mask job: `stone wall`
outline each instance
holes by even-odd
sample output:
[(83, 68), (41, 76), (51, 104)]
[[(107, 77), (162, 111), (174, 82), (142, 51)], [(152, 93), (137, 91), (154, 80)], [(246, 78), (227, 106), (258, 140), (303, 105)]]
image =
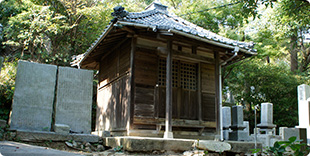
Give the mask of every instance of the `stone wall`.
[(64, 124), (70, 126), (70, 130), (76, 132), (91, 133), (91, 116), (93, 72), (88, 70), (83, 70), (66, 67), (58, 67), (54, 65), (50, 65), (34, 63), (23, 61), (19, 61), (16, 79), (16, 83), (10, 120), (10, 128), (16, 130), (52, 131), (51, 130), (54, 124)]

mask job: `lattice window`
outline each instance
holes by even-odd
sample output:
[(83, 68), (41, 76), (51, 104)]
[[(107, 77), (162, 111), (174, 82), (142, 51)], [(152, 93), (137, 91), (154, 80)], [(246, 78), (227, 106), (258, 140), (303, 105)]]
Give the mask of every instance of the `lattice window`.
[(180, 69), (181, 85), (182, 88), (185, 89), (196, 90), (197, 88), (197, 66), (196, 64), (188, 63), (181, 62)]
[[(160, 59), (159, 62), (159, 73), (158, 84), (161, 86), (166, 86), (166, 60), (164, 59)], [(172, 87), (178, 87), (178, 74), (179, 68), (178, 70), (179, 63), (177, 61), (173, 61), (172, 64)]]
[[(197, 64), (184, 62), (182, 61), (173, 61), (172, 66), (172, 86), (175, 87), (180, 87), (184, 89), (195, 90), (197, 89)], [(161, 86), (166, 86), (166, 59), (163, 58), (159, 60), (159, 67), (158, 84)]]

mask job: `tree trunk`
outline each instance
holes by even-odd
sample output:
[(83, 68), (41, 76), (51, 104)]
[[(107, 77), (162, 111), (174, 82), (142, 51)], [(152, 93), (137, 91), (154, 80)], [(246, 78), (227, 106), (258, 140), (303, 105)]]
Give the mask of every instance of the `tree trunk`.
[(291, 36), (290, 49), (290, 54), (291, 70), (292, 72), (296, 72), (298, 69), (298, 63), (297, 48), (297, 37), (298, 36), (295, 35)]

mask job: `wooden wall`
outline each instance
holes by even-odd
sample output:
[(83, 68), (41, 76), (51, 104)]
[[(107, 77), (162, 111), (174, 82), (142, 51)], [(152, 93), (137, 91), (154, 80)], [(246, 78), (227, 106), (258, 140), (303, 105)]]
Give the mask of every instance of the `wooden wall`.
[[(165, 57), (158, 52), (157, 47), (164, 47), (166, 46), (165, 42), (159, 41), (155, 41), (145, 38), (138, 38), (136, 55), (135, 78), (136, 87), (135, 92), (135, 101), (134, 116), (141, 118), (165, 118), (166, 96), (166, 88), (158, 85), (158, 60)], [(198, 94), (198, 90), (195, 91), (177, 88), (173, 88), (173, 119), (178, 119), (199, 120), (199, 110), (202, 115), (201, 119), (205, 121), (215, 121), (215, 65), (197, 62), (195, 62), (190, 59), (190, 63), (196, 63), (198, 68), (199, 64), (201, 73), (197, 75), (201, 76), (199, 84), (201, 87), (201, 94)], [(173, 49), (176, 50), (180, 50), (185, 53), (191, 53), (192, 48), (190, 45), (180, 42), (174, 42)], [(213, 59), (214, 55), (213, 52), (206, 48), (197, 48), (197, 55), (199, 55)], [(199, 108), (199, 95), (201, 95), (201, 111)], [(186, 59), (182, 60), (186, 62)]]
[(106, 57), (102, 58), (100, 63), (99, 80), (97, 98), (97, 112), (96, 131), (125, 131), (128, 123), (129, 113), (129, 98), (130, 94), (129, 89), (129, 72), (130, 68), (129, 64), (130, 58), (130, 42), (126, 42), (121, 46), (114, 51), (110, 52)]
[[(130, 40), (100, 60), (100, 65), (97, 103), (97, 112), (96, 131), (125, 131), (128, 126), (129, 120), (129, 110), (130, 84), (129, 80), (130, 62)], [(135, 53), (135, 60), (134, 83), (135, 83), (133, 112), (134, 118), (139, 118), (136, 123), (143, 124), (144, 119), (153, 125), (162, 124), (165, 117), (166, 97), (166, 87), (158, 85), (159, 59), (165, 58), (165, 54), (159, 51), (158, 48), (165, 48), (166, 44), (164, 40), (152, 40), (147, 37), (139, 36), (137, 39), (137, 47)], [(198, 70), (197, 79), (202, 81), (198, 82), (199, 90), (191, 90), (173, 87), (173, 119), (173, 123), (179, 123), (184, 126), (183, 120), (197, 121), (192, 125), (214, 127), (216, 118), (215, 113), (215, 64), (202, 63), (193, 59), (187, 59), (183, 57), (175, 57), (174, 60), (193, 63), (197, 65)], [(193, 54), (213, 59), (214, 53), (208, 48), (194, 48), (189, 44), (178, 41), (173, 43), (173, 50), (177, 51), (180, 53)], [(198, 51), (193, 53), (193, 48)], [(204, 123), (198, 121), (201, 118)], [(133, 123), (136, 124), (134, 119)]]
[(157, 57), (156, 51), (149, 50), (141, 48), (137, 48), (135, 59), (135, 85), (136, 83), (135, 92), (135, 99), (134, 112), (134, 116), (141, 117), (155, 117), (156, 110), (154, 100), (155, 88), (157, 81), (158, 55)]
[(216, 117), (216, 113), (215, 115), (216, 110), (215, 95), (216, 97), (215, 90), (216, 92), (215, 79), (215, 65), (209, 64), (201, 63), (201, 92), (202, 98), (201, 102), (202, 110), (202, 119), (206, 121), (215, 121)]

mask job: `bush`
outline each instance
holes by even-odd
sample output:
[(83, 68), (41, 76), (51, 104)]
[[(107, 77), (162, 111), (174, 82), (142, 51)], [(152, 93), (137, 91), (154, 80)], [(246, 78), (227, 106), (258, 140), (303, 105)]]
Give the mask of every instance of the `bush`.
[[(266, 147), (266, 151), (265, 149), (263, 152), (264, 155), (279, 156), (286, 156), (284, 155), (291, 156), (304, 156), (308, 154), (310, 150), (306, 143), (301, 143), (302, 140), (295, 140), (298, 139), (294, 136), (288, 139), (290, 140), (287, 141), (278, 141), (274, 143), (273, 147)], [(252, 149), (253, 153), (258, 153), (262, 151), (259, 149)]]
[(7, 61), (9, 60), (5, 60), (2, 66), (0, 78), (0, 119), (8, 120), (9, 119), (9, 115), (11, 108), (14, 93), (15, 85), (15, 80), (17, 64), (17, 60), (16, 60), (9, 62)]

